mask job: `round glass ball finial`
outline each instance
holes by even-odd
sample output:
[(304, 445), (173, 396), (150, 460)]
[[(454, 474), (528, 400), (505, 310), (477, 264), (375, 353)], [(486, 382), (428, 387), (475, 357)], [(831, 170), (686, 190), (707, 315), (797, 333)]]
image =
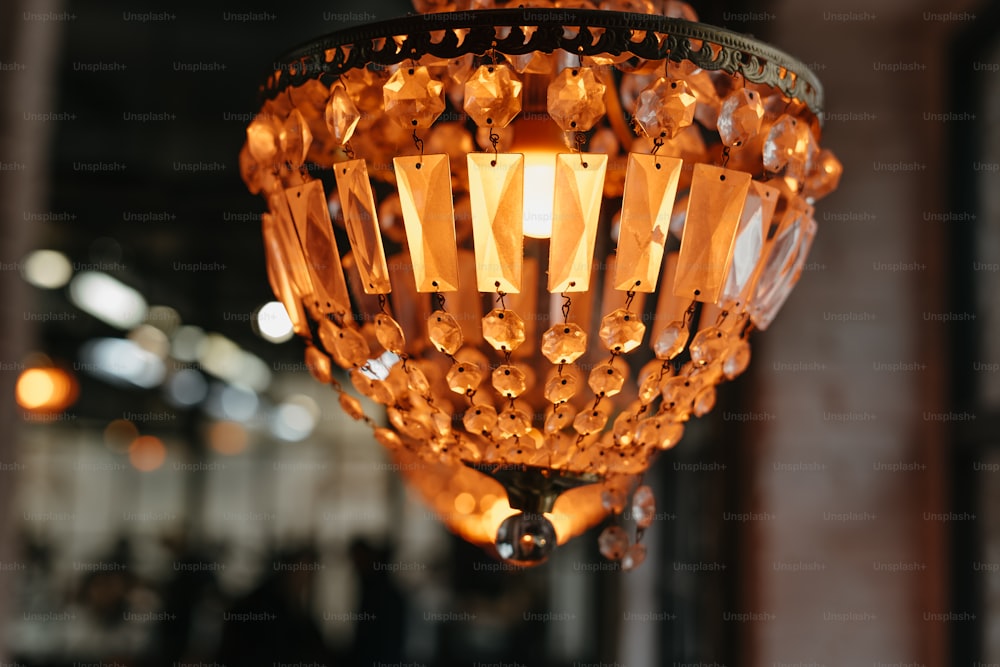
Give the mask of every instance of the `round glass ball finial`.
[(496, 539), (496, 548), (499, 555), (507, 562), (513, 565), (528, 567), (540, 564), (545, 561), (558, 544), (553, 524), (546, 518), (539, 514), (518, 513), (509, 517), (503, 521), (498, 529)]

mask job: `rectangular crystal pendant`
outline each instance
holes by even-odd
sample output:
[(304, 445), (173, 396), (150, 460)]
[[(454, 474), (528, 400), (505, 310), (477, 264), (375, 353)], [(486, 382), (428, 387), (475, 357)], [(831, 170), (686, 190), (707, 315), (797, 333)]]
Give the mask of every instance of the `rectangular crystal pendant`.
[(669, 225), (682, 165), (682, 159), (646, 154), (630, 153), (626, 170), (617, 253), (618, 260), (614, 274), (614, 289), (641, 292), (651, 292), (655, 290), (665, 245), (669, 234)]
[(766, 261), (754, 290), (754, 295), (749, 305), (750, 316), (756, 328), (766, 330), (784, 303), (800, 276), (818, 227), (812, 217), (813, 209), (796, 201), (789, 206), (769, 247)]
[(296, 334), (304, 336), (308, 334), (308, 328), (300, 294), (292, 281), (291, 273), (284, 248), (278, 237), (276, 227), (278, 223), (272, 214), (265, 212), (262, 216), (262, 232), (264, 243), (266, 263), (269, 282), (275, 295), (284, 306)]
[(519, 154), (469, 153), (467, 157), (477, 271), (477, 284), (479, 292), (494, 292), (517, 293), (521, 289), (523, 254), (523, 225), (524, 157)]
[(287, 264), (292, 285), (296, 288), (300, 297), (308, 300), (314, 291), (307, 264), (303, 252), (303, 247), (296, 229), (286, 196), (282, 193), (274, 193), (269, 198), (269, 206), (274, 222), (274, 231), (276, 239), (281, 246)]
[(698, 163), (694, 168), (674, 285), (674, 293), (678, 296), (692, 298), (709, 304), (719, 301), (725, 278), (731, 263), (736, 233), (751, 181), (749, 173)]
[(350, 311), (350, 300), (330, 217), (326, 198), (321, 181), (315, 180), (299, 186), (288, 188), (285, 192), (290, 212), (300, 241), (313, 290), (313, 298), (318, 309), (325, 314), (335, 313), (342, 314)]
[(574, 153), (556, 155), (552, 233), (549, 254), (548, 287), (550, 292), (580, 292), (589, 290), (595, 243), (604, 186), (604, 180), (608, 159), (607, 154)]
[(334, 171), (348, 236), (366, 292), (370, 294), (385, 294), (390, 292), (391, 288), (372, 190), (366, 163), (362, 158), (334, 164)]
[(780, 194), (778, 189), (752, 180), (740, 220), (735, 241), (732, 262), (726, 280), (721, 299), (724, 304), (742, 301), (747, 296), (743, 294), (760, 261), (762, 250)]
[(422, 292), (454, 292), (460, 287), (449, 159), (447, 154), (430, 155), (394, 158), (395, 173), (407, 238), (413, 265), (416, 288)]
[(688, 298), (676, 296), (673, 289), (673, 282), (676, 271), (678, 252), (671, 252), (666, 255), (663, 265), (662, 282), (658, 294), (656, 309), (651, 330), (650, 342), (651, 348), (662, 331), (674, 321), (683, 321), (684, 315), (692, 300)]

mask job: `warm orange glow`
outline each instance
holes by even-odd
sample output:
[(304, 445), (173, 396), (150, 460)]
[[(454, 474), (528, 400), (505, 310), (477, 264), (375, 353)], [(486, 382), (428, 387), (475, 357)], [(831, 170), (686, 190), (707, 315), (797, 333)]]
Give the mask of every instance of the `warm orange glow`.
[(139, 436), (139, 432), (136, 426), (130, 421), (123, 419), (117, 419), (110, 422), (104, 429), (104, 441), (109, 450), (121, 454), (128, 451), (133, 441)]
[(64, 370), (52, 367), (39, 367), (25, 369), (17, 379), (15, 391), (17, 403), (26, 410), (32, 413), (43, 413), (48, 414), (60, 412), (73, 403), (77, 394), (77, 386), (74, 378)]
[(225, 455), (235, 455), (244, 451), (248, 443), (248, 436), (245, 428), (238, 423), (227, 421), (214, 422), (207, 430), (207, 438), (209, 445), (215, 452)]
[(552, 227), (555, 169), (555, 153), (538, 151), (524, 151), (524, 198), (523, 229), (526, 236), (537, 238), (550, 238)]
[(160, 439), (154, 436), (147, 435), (136, 438), (129, 447), (129, 461), (137, 469), (144, 472), (154, 471), (163, 465), (166, 457), (166, 448)]
[(461, 514), (471, 514), (476, 508), (476, 500), (471, 493), (464, 492), (457, 495), (454, 500), (455, 510)]

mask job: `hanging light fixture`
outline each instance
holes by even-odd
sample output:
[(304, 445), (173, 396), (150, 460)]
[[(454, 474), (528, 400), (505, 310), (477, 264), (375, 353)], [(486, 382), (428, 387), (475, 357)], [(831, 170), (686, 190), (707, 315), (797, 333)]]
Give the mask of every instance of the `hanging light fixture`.
[[(640, 538), (655, 516), (655, 500), (640, 478), (658, 453), (678, 443), (687, 421), (713, 409), (716, 384), (741, 374), (750, 362), (749, 332), (768, 327), (799, 277), (816, 230), (812, 203), (836, 188), (842, 168), (830, 151), (818, 149), (823, 90), (805, 65), (754, 39), (699, 23), (685, 3), (634, 0), (531, 2), (531, 7), (504, 8), (498, 0), (467, 3), (415, 1), (419, 14), (341, 31), (298, 48), (278, 60), (262, 88), (263, 106), (248, 128), (240, 163), (245, 184), (268, 201), (263, 226), (269, 281), (306, 346), (306, 363), (317, 380), (332, 385), (346, 414), (367, 423), (410, 481), (453, 531), (520, 566), (541, 562), (560, 544), (612, 515), (599, 540), (601, 553), (630, 569), (646, 556)], [(357, 392), (385, 408), (387, 426), (342, 386), (342, 368)], [(630, 507), (634, 534), (624, 528)]]

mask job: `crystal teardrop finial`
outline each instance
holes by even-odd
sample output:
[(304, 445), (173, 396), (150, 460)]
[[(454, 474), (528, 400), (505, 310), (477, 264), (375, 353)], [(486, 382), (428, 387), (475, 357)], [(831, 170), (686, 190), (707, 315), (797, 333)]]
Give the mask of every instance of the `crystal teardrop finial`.
[(525, 566), (538, 564), (546, 560), (557, 544), (555, 530), (551, 522), (542, 515), (519, 513), (505, 519), (501, 524), (496, 534), (496, 548), (499, 555), (508, 563)]
[(351, 138), (359, 122), (361, 115), (343, 84), (338, 82), (332, 86), (330, 96), (325, 113), (325, 120), (335, 145), (344, 147)]

